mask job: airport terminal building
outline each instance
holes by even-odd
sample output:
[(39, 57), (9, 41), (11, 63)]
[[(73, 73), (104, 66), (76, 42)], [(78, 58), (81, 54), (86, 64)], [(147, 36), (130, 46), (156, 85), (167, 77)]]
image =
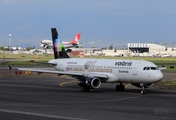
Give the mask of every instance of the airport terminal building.
[(128, 50), (129, 52), (134, 53), (150, 53), (161, 54), (165, 54), (169, 55), (176, 54), (176, 48), (168, 47), (161, 45), (150, 43), (129, 43), (127, 44)]
[(167, 51), (167, 50), (166, 46), (158, 45), (158, 44), (144, 43), (128, 43), (127, 45), (129, 52), (139, 53), (150, 52), (148, 53), (155, 52), (163, 52)]
[(120, 50), (116, 49), (108, 50), (110, 49), (103, 49), (87, 48), (74, 48), (71, 50), (76, 51), (80, 51), (85, 55), (89, 56), (90, 55), (96, 55), (100, 56), (98, 55), (109, 56), (144, 56), (142, 57), (146, 56), (155, 57), (153, 56), (167, 57), (176, 56), (176, 48), (168, 47), (162, 45), (151, 43), (127, 43), (127, 49)]
[(129, 51), (132, 52), (137, 52), (138, 50), (139, 53), (148, 52), (158, 52), (165, 53), (176, 52), (176, 48), (168, 47), (162, 45), (147, 43), (128, 43), (127, 46)]
[[(72, 50), (73, 51), (69, 53), (73, 55), (74, 56), (93, 56), (91, 55), (100, 56), (134, 56), (150, 56), (167, 57), (176, 57), (176, 47), (169, 47), (157, 44), (151, 43), (127, 43), (127, 47), (126, 47), (123, 49), (110, 49), (92, 48), (71, 48)], [(22, 52), (24, 51), (13, 51), (13, 54), (19, 53), (26, 54), (31, 54), (35, 52), (31, 51), (26, 51), (26, 53)], [(53, 54), (52, 48), (51, 50), (46, 49), (42, 49), (44, 50), (40, 53), (43, 54), (47, 54), (45, 53), (52, 54)], [(3, 51), (0, 52), (1, 53), (3, 53)], [(36, 50), (35, 48), (34, 50)]]

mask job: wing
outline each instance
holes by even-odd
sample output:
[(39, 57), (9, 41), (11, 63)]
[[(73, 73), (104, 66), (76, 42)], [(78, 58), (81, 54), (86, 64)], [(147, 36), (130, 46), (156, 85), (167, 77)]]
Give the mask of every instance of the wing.
[(36, 68), (17, 68), (17, 70), (22, 71), (28, 71), (42, 73), (47, 73), (60, 74), (73, 75), (81, 75), (79, 76), (83, 75), (83, 74), (76, 72), (69, 73), (71, 72), (68, 73), (63, 71), (61, 71), (50, 69), (44, 69), (38, 68), (40, 69)]
[(67, 75), (78, 76), (91, 77), (106, 78), (107, 80), (108, 76), (107, 74), (103, 74), (102, 72), (102, 74), (98, 73), (100, 74), (96, 73), (92, 73), (80, 72), (69, 72), (71, 71), (68, 72), (64, 71), (60, 71), (52, 69), (44, 69), (38, 68), (40, 69), (34, 68), (17, 68), (17, 70), (22, 71), (28, 71), (40, 73), (47, 73), (60, 74)]
[(159, 68), (159, 70), (163, 70), (167, 69), (163, 64), (162, 67)]
[(166, 67), (163, 67), (159, 68), (159, 70), (163, 70), (168, 69)]
[(41, 64), (52, 65), (54, 66), (58, 64), (55, 63), (51, 63), (45, 62), (38, 62), (33, 60), (29, 60), (29, 62)]

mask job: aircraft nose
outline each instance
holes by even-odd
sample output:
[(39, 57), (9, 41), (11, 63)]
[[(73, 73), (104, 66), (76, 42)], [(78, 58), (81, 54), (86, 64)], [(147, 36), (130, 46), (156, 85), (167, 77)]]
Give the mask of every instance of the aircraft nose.
[(156, 82), (157, 82), (163, 79), (163, 73), (160, 71), (157, 72), (159, 73), (155, 74), (155, 78)]

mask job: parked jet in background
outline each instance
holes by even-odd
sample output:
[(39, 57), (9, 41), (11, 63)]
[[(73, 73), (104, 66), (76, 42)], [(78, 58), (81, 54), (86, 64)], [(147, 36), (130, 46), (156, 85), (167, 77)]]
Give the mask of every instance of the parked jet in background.
[[(81, 36), (81, 35), (79, 32), (72, 41), (68, 42), (61, 42), (63, 43), (65, 48), (75, 47), (79, 47), (80, 45), (79, 41)], [(42, 40), (40, 44), (40, 46), (43, 48), (47, 48), (45, 49), (49, 48), (52, 48), (53, 46), (53, 41), (51, 40)]]
[(155, 83), (161, 81), (163, 77), (163, 75), (159, 68), (153, 63), (148, 61), (142, 60), (125, 60), (99, 59), (77, 58), (70, 58), (65, 51), (63, 44), (59, 36), (58, 35), (56, 28), (51, 28), (53, 44), (54, 55), (55, 59), (51, 60), (48, 61), (48, 64), (53, 65), (56, 70), (48, 70), (31, 68), (18, 68), (18, 70), (23, 71), (30, 71), (42, 73), (53, 73), (61, 75), (70, 75), (78, 79), (78, 85), (81, 86), (81, 91), (90, 91), (90, 89), (98, 89), (101, 85), (103, 83), (118, 83), (116, 87), (117, 92), (118, 91), (124, 91), (125, 88), (123, 84), (126, 83), (130, 83), (135, 86), (140, 87), (142, 88), (141, 93), (141, 94), (145, 94), (146, 93), (145, 88), (149, 88), (150, 87)]

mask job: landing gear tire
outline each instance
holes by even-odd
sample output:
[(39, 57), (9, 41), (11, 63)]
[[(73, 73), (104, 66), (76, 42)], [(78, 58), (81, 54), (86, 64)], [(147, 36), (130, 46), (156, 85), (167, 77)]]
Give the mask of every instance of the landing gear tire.
[(125, 88), (124, 85), (116, 85), (116, 91), (124, 91)]
[(81, 91), (84, 92), (89, 92), (90, 90), (90, 88), (85, 87), (81, 87)]
[(81, 87), (81, 91), (84, 92), (86, 91), (85, 87)]
[(147, 92), (148, 91), (142, 90), (141, 89), (141, 94), (146, 94)]
[(120, 85), (120, 91), (124, 91), (125, 89), (124, 85)]
[(143, 83), (141, 83), (142, 91), (141, 89), (141, 94), (146, 94), (148, 92), (145, 91), (145, 87)]
[(120, 85), (116, 85), (116, 91), (120, 91)]
[(90, 88), (86, 88), (86, 92), (90, 92)]

